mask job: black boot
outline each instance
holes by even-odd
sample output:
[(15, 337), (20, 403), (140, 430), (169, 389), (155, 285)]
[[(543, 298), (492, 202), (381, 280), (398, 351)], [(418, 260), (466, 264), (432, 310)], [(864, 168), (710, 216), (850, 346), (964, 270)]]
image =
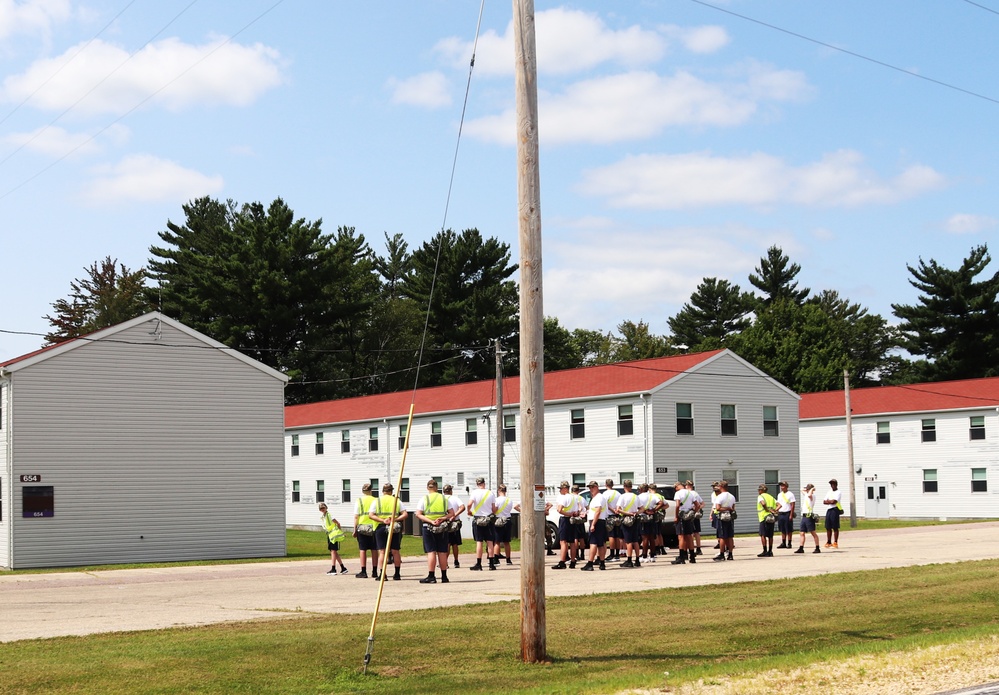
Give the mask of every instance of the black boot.
[(441, 583), (449, 583), (449, 580), (447, 576), (447, 571), (445, 570), (441, 570)]
[(686, 564), (687, 558), (687, 554), (688, 556), (687, 550), (680, 550), (679, 556), (670, 563), (674, 565)]

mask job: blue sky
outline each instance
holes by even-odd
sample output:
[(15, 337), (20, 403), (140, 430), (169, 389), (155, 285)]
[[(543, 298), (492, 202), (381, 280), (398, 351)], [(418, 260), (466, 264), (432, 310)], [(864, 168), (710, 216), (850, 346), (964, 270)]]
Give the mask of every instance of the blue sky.
[[(645, 321), (659, 334), (705, 276), (725, 278), (749, 288), (747, 277), (773, 243), (801, 264), (800, 285), (832, 290), (891, 319), (891, 303), (916, 302), (906, 266), (924, 258), (955, 267), (975, 245), (994, 241), (999, 223), (997, 138), (999, 0), (922, 2), (841, 0), (833, 4), (715, 0), (716, 9), (691, 0), (556, 3), (536, 0), (545, 311), (570, 328), (614, 329), (622, 320)], [(133, 269), (143, 266), (167, 221), (183, 221), (182, 204), (201, 195), (267, 204), (279, 196), (308, 221), (321, 218), (327, 231), (352, 225), (381, 253), (385, 233), (401, 233), (414, 248), (441, 229), (479, 5), (474, 0), (354, 3), (313, 0), (86, 0), (0, 0), (0, 297), (0, 360), (40, 347), (48, 323), (42, 318), (90, 264), (109, 255)], [(486, 2), (446, 227), (472, 228), (509, 243), (518, 259), (511, 1)]]

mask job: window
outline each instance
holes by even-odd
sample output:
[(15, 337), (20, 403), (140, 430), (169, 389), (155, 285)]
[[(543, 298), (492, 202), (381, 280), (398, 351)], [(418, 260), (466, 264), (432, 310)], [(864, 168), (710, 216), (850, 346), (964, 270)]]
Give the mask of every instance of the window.
[(369, 479), (371, 487), (371, 493), (370, 493), (372, 497), (378, 497), (379, 495), (380, 488), (378, 479)]
[(618, 431), (618, 436), (630, 436), (634, 434), (633, 408), (632, 405), (622, 405), (618, 407), (618, 421), (617, 425)]
[(624, 480), (630, 480), (635, 481), (635, 476), (633, 471), (629, 471), (627, 472), (619, 472), (619, 484), (623, 484)]
[(877, 422), (876, 444), (890, 444), (890, 422)]
[(350, 453), (350, 430), (341, 430), (341, 453)]
[(688, 480), (694, 481), (694, 470), (677, 470), (677, 482), (684, 483)]
[(430, 443), (431, 447), (442, 447), (442, 425), (441, 421), (435, 421), (431, 423), (431, 441)]
[(728, 483), (728, 491), (739, 501), (738, 471), (734, 469), (722, 469), (722, 479)]
[(477, 445), (477, 418), (466, 418), (466, 425), (465, 440), (466, 446)]
[(984, 416), (971, 416), (970, 421), (970, 440), (983, 440), (986, 438), (985, 433), (985, 420)]
[(379, 432), (377, 427), (369, 427), (368, 451), (373, 452), (378, 451), (378, 436)]
[(779, 489), (778, 485), (780, 478), (779, 470), (764, 470), (764, 482), (768, 488), (768, 493), (775, 497), (779, 494)]
[(300, 502), (300, 492), (301, 494), (300, 485), (300, 481), (294, 480), (296, 481), (292, 481), (292, 502), (296, 503)]
[(923, 469), (923, 493), (934, 493), (938, 492), (937, 469)]
[(299, 456), (300, 451), (299, 440), (299, 435), (295, 434), (291, 438), (291, 456), (295, 457)]
[(737, 436), (738, 432), (736, 413), (736, 406), (731, 404), (723, 404), (721, 407), (721, 434), (724, 436)]
[(325, 502), (325, 485), (324, 480), (316, 480), (316, 503)]
[(973, 493), (978, 492), (987, 492), (987, 476), (985, 468), (971, 468), (971, 490)]
[(432, 476), (432, 478), (436, 483), (438, 490), (441, 490), (443, 486), (443, 480), (442, 476)]
[(351, 499), (351, 481), (348, 479), (343, 479), (342, 484), (341, 491), (342, 489), (341, 498), (342, 503), (350, 503)]
[(571, 439), (583, 439), (585, 436), (585, 414), (583, 409), (572, 409), (570, 415), (571, 415), (570, 436)]
[(465, 487), (465, 472), (457, 472), (456, 486), (461, 487)]
[(515, 414), (503, 415), (503, 442), (510, 443), (516, 442), (516, 427)]
[(779, 429), (778, 410), (776, 406), (763, 406), (763, 432), (764, 436), (768, 436), (775, 437), (779, 436)]
[(409, 478), (402, 478), (401, 481), (399, 494), (399, 498), (401, 502), (408, 503), (410, 500), (410, 485)]
[(22, 518), (31, 518), (54, 517), (54, 486), (26, 486), (22, 486)]
[(399, 450), (403, 450), (405, 448), (405, 444), (408, 431), (408, 424), (400, 424), (399, 429), (398, 446)]
[(694, 423), (692, 413), (692, 404), (688, 403), (676, 403), (676, 431), (678, 435), (692, 435), (694, 431)]
[(322, 455), (324, 452), (324, 432), (317, 432), (316, 434), (315, 451), (316, 455)]
[(935, 442), (936, 440), (935, 419), (922, 419), (921, 440), (923, 442)]
[(573, 486), (577, 485), (581, 487), (581, 488), (585, 487), (586, 483), (585, 473), (572, 473), (571, 480)]

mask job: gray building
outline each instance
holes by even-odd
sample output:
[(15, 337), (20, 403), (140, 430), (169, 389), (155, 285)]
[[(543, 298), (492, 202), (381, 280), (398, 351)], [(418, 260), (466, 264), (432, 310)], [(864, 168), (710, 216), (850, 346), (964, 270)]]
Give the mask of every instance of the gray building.
[(283, 556), (286, 551), (284, 493), (284, 375), (156, 312), (0, 364), (0, 567), (15, 568), (204, 559)]

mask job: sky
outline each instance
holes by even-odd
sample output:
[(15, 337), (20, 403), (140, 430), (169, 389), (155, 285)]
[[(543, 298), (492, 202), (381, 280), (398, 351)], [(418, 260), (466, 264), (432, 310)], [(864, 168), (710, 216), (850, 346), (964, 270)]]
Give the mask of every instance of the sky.
[[(645, 322), (659, 335), (705, 277), (723, 278), (752, 290), (747, 278), (773, 244), (801, 266), (799, 287), (834, 291), (895, 323), (890, 305), (918, 302), (908, 269), (923, 259), (956, 268), (976, 245), (994, 243), (999, 225), (997, 125), (999, 121), (999, 0), (840, 0), (834, 3), (667, 0), (536, 2), (544, 312), (567, 327), (613, 331), (624, 320)], [(480, 2), (451, 0), (336, 2), (317, 0), (0, 0), (0, 361), (38, 349), (50, 327), (44, 317), (92, 263), (109, 256), (133, 271), (146, 265), (168, 221), (184, 223), (183, 205), (201, 196), (267, 204), (279, 197), (307, 221), (322, 220), (325, 232), (352, 226), (381, 254), (386, 235), (401, 234), (413, 249), (444, 228), (472, 229), (510, 244), (514, 262), (519, 261), (511, 1), (485, 1), (476, 43)]]

